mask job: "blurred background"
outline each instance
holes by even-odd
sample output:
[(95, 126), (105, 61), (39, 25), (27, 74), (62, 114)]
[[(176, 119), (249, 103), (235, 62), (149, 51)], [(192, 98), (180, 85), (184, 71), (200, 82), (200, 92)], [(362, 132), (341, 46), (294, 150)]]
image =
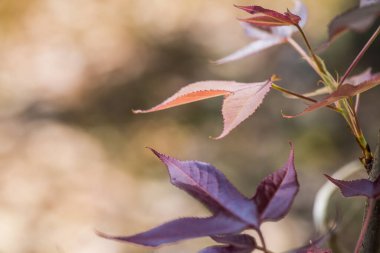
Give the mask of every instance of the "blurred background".
[[(226, 55), (250, 42), (236, 19), (245, 15), (232, 4), (258, 4), (281, 11), (292, 7), (292, 1), (192, 0), (173, 1), (165, 0), (83, 0), (79, 1), (45, 0), (0, 0), (0, 224), (0, 252), (26, 253), (43, 252), (71, 253), (75, 252), (190, 253), (212, 243), (209, 239), (198, 239), (154, 249), (105, 240), (95, 235), (95, 230), (122, 235), (137, 233), (177, 217), (209, 215), (197, 201), (170, 185), (165, 167), (144, 147), (149, 146), (182, 160), (199, 160), (211, 163), (224, 172), (237, 187), (248, 196), (252, 196), (259, 181), (269, 173), (281, 167), (288, 157), (290, 139), (294, 143), (301, 190), (290, 213), (282, 222), (263, 225), (264, 233), (271, 250), (279, 252), (304, 244), (314, 232), (311, 215), (314, 195), (325, 181), (321, 173), (331, 173), (348, 162), (360, 156), (360, 151), (344, 122), (338, 115), (326, 109), (293, 120), (282, 119), (281, 112), (296, 113), (306, 106), (301, 102), (285, 98), (273, 91), (254, 116), (247, 120), (224, 139), (216, 141), (207, 137), (217, 135), (222, 131), (221, 98), (204, 101), (153, 114), (133, 115), (130, 109), (145, 109), (154, 106), (188, 83), (203, 80), (234, 80), (244, 82), (262, 82), (274, 73), (282, 78), (280, 84), (292, 90), (306, 92), (316, 88), (318, 78), (289, 46), (282, 45), (236, 62), (218, 66), (208, 63)], [(304, 0), (310, 14), (305, 30), (315, 48), (326, 39), (328, 23), (333, 17), (356, 4), (353, 0)], [(363, 34), (347, 33), (340, 37), (322, 56), (330, 68), (342, 74), (370, 36), (369, 31)], [(379, 102), (380, 89), (376, 89), (361, 96), (360, 120), (371, 146), (375, 147), (377, 132), (380, 127)], [(332, 208), (351, 207), (341, 215), (343, 231), (350, 224), (350, 231), (345, 233), (346, 245), (352, 247), (358, 231), (352, 228), (361, 222), (361, 199), (355, 209), (353, 201), (345, 201), (338, 194)], [(374, 43), (354, 73), (371, 66), (375, 72), (380, 70), (378, 43)]]

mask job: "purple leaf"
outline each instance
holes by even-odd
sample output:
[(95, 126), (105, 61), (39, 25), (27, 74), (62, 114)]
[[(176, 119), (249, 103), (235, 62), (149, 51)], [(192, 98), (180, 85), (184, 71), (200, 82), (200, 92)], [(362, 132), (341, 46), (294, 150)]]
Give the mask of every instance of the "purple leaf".
[[(115, 236), (99, 232), (96, 233), (100, 236), (109, 239), (128, 242), (148, 246), (158, 246), (163, 244), (176, 242), (181, 240), (200, 237), (209, 236), (214, 240), (225, 245), (208, 247), (200, 252), (203, 253), (250, 253), (257, 247), (256, 242), (253, 237), (239, 233), (247, 229), (254, 229), (259, 231), (260, 222), (257, 209), (256, 203), (242, 195), (227, 179), (221, 172), (211, 165), (203, 162), (195, 161), (180, 161), (151, 149), (151, 150), (167, 167), (171, 180), (172, 184), (187, 192), (208, 207), (213, 214), (213, 216), (206, 218), (182, 218), (165, 223), (157, 227), (144, 232), (128, 236)], [(281, 171), (274, 173), (273, 179), (279, 178), (283, 183), (278, 184), (277, 180), (274, 180), (276, 186), (281, 185), (273, 198), (280, 204), (280, 195), (287, 199), (282, 203), (286, 205), (291, 203), (291, 197), (294, 186), (289, 175), (294, 172), (293, 182), (296, 178), (293, 163), (293, 148), (287, 164)], [(285, 215), (286, 210), (280, 214), (276, 214), (277, 210), (273, 210), (267, 215), (271, 218), (281, 215)], [(284, 190), (286, 194), (281, 194)], [(271, 203), (269, 207), (275, 205)]]
[(224, 235), (212, 236), (212, 239), (217, 242), (225, 244), (229, 244), (236, 247), (241, 248), (251, 248), (252, 251), (256, 246), (256, 242), (255, 240), (252, 236), (245, 234), (237, 234), (235, 235)]
[(255, 196), (253, 198), (254, 203), (256, 203), (260, 217), (260, 221), (275, 221), (280, 219), (284, 217), (288, 211), (299, 189), (299, 185), (294, 165), (294, 152), (292, 146), (288, 160), (284, 167), (269, 175), (261, 182), (257, 188)]
[(245, 249), (239, 248), (232, 246), (210, 246), (212, 247), (208, 247), (198, 252), (201, 253), (251, 253), (254, 249), (255, 248), (249, 249)]
[(358, 32), (363, 32), (369, 28), (380, 14), (380, 0), (361, 0), (360, 5), (355, 8), (351, 9), (336, 17), (330, 22), (328, 30), (329, 30), (329, 37), (328, 41), (330, 41), (338, 35), (343, 32), (347, 30), (352, 30)]
[(181, 240), (221, 234), (234, 233), (238, 233), (248, 226), (232, 217), (221, 214), (207, 218), (183, 218), (171, 221), (145, 232), (129, 236), (114, 236), (98, 232), (96, 233), (100, 236), (109, 239), (128, 242), (146, 246), (158, 246), (163, 244), (176, 242)]
[(221, 172), (211, 165), (203, 162), (195, 161), (180, 161), (171, 157), (162, 154), (152, 149), (150, 150), (167, 166), (172, 184), (187, 192), (200, 201), (214, 213), (219, 212), (225, 212), (237, 219), (253, 228), (258, 228), (259, 221), (257, 215), (257, 209), (256, 205), (238, 191), (227, 179)]
[(253, 251), (256, 247), (256, 242), (254, 238), (249, 235), (243, 234), (239, 234), (241, 235), (230, 235), (216, 236), (212, 236), (213, 239), (217, 242), (225, 244), (230, 244), (227, 246), (214, 246), (208, 247), (200, 251), (199, 253), (249, 253)]
[(358, 196), (366, 196), (366, 197), (375, 199), (379, 197), (380, 197), (380, 178), (373, 182), (367, 179), (362, 179), (350, 181), (347, 181), (335, 179), (327, 175), (325, 175), (328, 179), (338, 187), (343, 195), (343, 196), (347, 197)]
[[(335, 228), (336, 227), (332, 228), (324, 234), (315, 239), (309, 241), (307, 245), (294, 249), (285, 252), (288, 253), (331, 253), (331, 251), (329, 250), (324, 250), (317, 248), (321, 245), (328, 239)], [(320, 250), (322, 251), (317, 251)]]

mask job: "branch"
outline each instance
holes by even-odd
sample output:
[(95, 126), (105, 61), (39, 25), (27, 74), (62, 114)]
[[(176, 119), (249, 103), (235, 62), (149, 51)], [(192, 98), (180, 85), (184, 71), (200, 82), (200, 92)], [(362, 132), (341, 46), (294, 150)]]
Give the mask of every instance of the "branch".
[[(367, 253), (368, 252), (375, 253), (380, 251), (380, 239), (379, 241), (380, 235), (380, 200), (376, 200), (373, 206), (373, 208), (368, 200), (366, 204), (366, 214), (370, 214), (368, 227), (363, 242), (361, 246), (361, 252)], [(373, 165), (371, 170), (369, 174), (369, 179), (373, 181), (379, 177), (380, 173), (380, 130), (378, 136), (378, 140)], [(368, 219), (364, 216), (364, 220)], [(372, 208), (372, 211), (367, 209)]]

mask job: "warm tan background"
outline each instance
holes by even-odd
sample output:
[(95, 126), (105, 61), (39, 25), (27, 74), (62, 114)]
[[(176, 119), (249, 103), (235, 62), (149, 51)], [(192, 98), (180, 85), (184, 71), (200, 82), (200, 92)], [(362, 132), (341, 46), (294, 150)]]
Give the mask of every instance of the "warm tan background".
[[(105, 240), (94, 235), (95, 228), (112, 234), (126, 234), (138, 232), (179, 216), (208, 214), (196, 201), (169, 184), (165, 168), (144, 146), (150, 146), (180, 159), (196, 159), (212, 163), (219, 168), (248, 196), (252, 195), (258, 181), (268, 173), (280, 167), (287, 157), (289, 149), (288, 140), (294, 141), (301, 189), (290, 215), (282, 223), (263, 226), (271, 250), (282, 251), (302, 243), (313, 233), (311, 210), (314, 193), (325, 181), (321, 174), (333, 171), (345, 163), (359, 156), (359, 152), (342, 119), (326, 109), (298, 119), (286, 120), (281, 118), (281, 112), (296, 112), (304, 108), (302, 103), (288, 100), (273, 91), (254, 117), (249, 119), (223, 140), (213, 141), (207, 136), (215, 136), (221, 132), (220, 98), (149, 115), (132, 115), (131, 109), (150, 107), (160, 102), (187, 83), (203, 80), (263, 81), (274, 72), (283, 78), (282, 85), (298, 91), (310, 91), (315, 87), (316, 77), (289, 46), (283, 45), (238, 62), (219, 66), (209, 64), (209, 60), (215, 60), (248, 43), (236, 19), (245, 15), (231, 5), (256, 3), (282, 10), (292, 6), (291, 1), (145, 0), (18, 0), (0, 0), (0, 252), (25, 253), (49, 252), (66, 253), (129, 252), (191, 253), (212, 242), (207, 239), (190, 241), (158, 249), (151, 249)], [(338, 0), (307, 0), (306, 4), (310, 12), (310, 21), (305, 29), (315, 47), (326, 38), (326, 25), (333, 16), (354, 5), (356, 1)], [(370, 35), (345, 34), (332, 48), (323, 54), (329, 65), (342, 73)], [(374, 144), (377, 130), (380, 126), (378, 90), (362, 96), (361, 120), (370, 142)], [(361, 70), (370, 65), (379, 70), (379, 48), (377, 43), (362, 61)], [(352, 228), (344, 237), (355, 236), (356, 231)]]

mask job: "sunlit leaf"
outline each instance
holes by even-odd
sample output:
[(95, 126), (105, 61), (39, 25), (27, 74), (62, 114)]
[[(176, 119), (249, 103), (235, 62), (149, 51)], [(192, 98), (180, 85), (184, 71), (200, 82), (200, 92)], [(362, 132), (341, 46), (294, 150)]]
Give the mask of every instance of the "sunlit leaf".
[(218, 139), (224, 137), (233, 129), (252, 114), (253, 114), (262, 102), (267, 93), (270, 91), (272, 80), (255, 83), (240, 83), (232, 81), (207, 81), (190, 84), (181, 89), (176, 93), (160, 104), (148, 110), (135, 110), (134, 113), (144, 113), (153, 112), (201, 100), (223, 95), (224, 99), (222, 111), (224, 122), (224, 127), (222, 133), (216, 138)]

